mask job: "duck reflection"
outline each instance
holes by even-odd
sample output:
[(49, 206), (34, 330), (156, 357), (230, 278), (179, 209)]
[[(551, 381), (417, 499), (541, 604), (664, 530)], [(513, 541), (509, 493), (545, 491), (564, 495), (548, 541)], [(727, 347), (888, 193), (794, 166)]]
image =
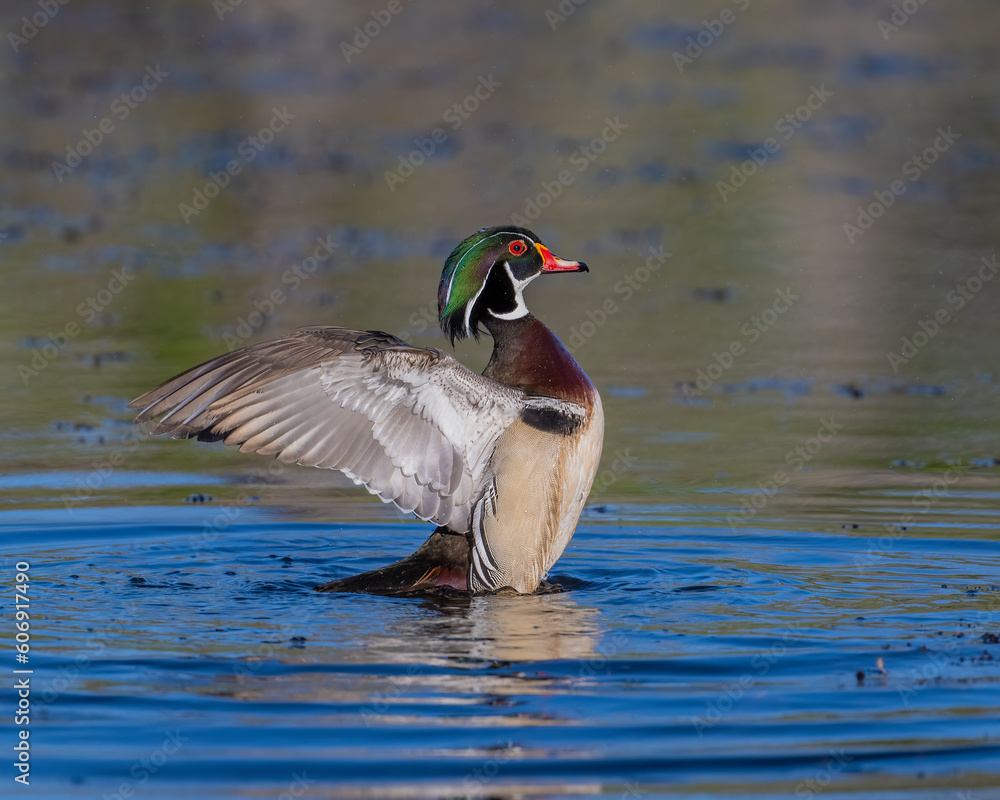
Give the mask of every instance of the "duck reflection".
[[(464, 658), (506, 662), (524, 662), (566, 659), (586, 659), (594, 657), (600, 629), (597, 609), (578, 605), (567, 593), (501, 596), (497, 595), (425, 600), (420, 604), (424, 612), (418, 620), (408, 620), (386, 631), (392, 639), (386, 654), (409, 662), (417, 654), (436, 653), (445, 659)], [(381, 650), (382, 643), (373, 641), (370, 647)]]
[[(303, 699), (364, 704), (362, 715), (377, 718), (381, 724), (394, 724), (416, 712), (411, 705), (428, 703), (428, 692), (436, 704), (499, 707), (511, 705), (510, 696), (551, 693), (590, 679), (603, 667), (606, 654), (600, 644), (602, 630), (597, 609), (579, 604), (565, 594), (425, 598), (418, 601), (378, 600), (387, 603), (373, 617), (382, 620), (359, 641), (324, 646), (324, 623), (317, 624), (307, 646), (299, 649), (271, 648), (257, 658), (240, 661), (216, 689), (220, 694), (254, 700)], [(465, 718), (468, 723), (491, 724), (486, 718), (475, 715)], [(499, 725), (495, 709), (484, 714)], [(344, 625), (329, 621), (343, 635)], [(545, 662), (545, 667), (531, 668), (533, 662)], [(300, 673), (293, 669), (296, 662), (305, 668)]]

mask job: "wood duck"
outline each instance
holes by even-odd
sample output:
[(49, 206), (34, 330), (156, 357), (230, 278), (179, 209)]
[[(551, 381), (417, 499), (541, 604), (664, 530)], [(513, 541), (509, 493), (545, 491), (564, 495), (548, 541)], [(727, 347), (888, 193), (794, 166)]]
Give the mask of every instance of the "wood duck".
[(527, 309), (524, 288), (541, 274), (589, 271), (584, 263), (556, 258), (531, 231), (513, 225), (483, 229), (461, 242), (446, 260), (438, 292), (439, 322), (451, 343), (487, 331), (494, 339), (493, 355), (481, 376), (437, 348), (412, 346), (389, 333), (320, 326), (302, 328), (285, 337), (232, 351), (185, 371), (131, 402), (130, 407), (141, 409), (136, 422), (160, 418), (151, 433), (238, 445), (241, 451), (276, 457), (279, 462), (339, 470), (380, 498), (439, 526), (415, 553), (387, 567), (314, 587), (318, 590), (383, 594), (533, 592), (545, 590), (544, 578), (568, 544), (592, 484), (602, 451), (604, 421), (600, 397), (592, 382), (556, 336)]

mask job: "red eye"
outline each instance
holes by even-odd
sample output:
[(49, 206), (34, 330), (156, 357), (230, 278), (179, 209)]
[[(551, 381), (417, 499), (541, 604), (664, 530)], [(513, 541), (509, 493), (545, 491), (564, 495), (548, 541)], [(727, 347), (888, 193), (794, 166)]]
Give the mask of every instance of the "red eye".
[(527, 246), (525, 242), (521, 240), (515, 240), (509, 244), (509, 252), (515, 256), (520, 256), (527, 252)]

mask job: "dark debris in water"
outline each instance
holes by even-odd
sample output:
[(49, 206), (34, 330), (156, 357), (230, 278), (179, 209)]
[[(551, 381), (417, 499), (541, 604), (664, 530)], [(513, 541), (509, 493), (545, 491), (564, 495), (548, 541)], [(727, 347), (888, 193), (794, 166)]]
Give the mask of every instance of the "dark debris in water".
[(702, 392), (697, 387), (695, 382), (691, 381), (675, 382), (674, 388), (677, 395), (671, 398), (671, 403), (678, 405), (685, 405), (706, 408), (712, 407), (712, 401), (701, 397)]
[(834, 393), (842, 394), (855, 399), (859, 399), (865, 396), (865, 391), (852, 381), (845, 384), (836, 384), (833, 388)]
[(126, 420), (104, 419), (95, 425), (87, 423), (80, 423), (65, 421), (58, 421), (52, 424), (52, 429), (56, 432), (67, 436), (77, 444), (89, 446), (102, 445), (110, 442), (123, 443), (131, 430), (131, 422)]
[(937, 385), (911, 384), (885, 380), (878, 380), (865, 383), (855, 380), (831, 385), (830, 390), (834, 393), (857, 399), (871, 395), (880, 394), (897, 395), (901, 394), (934, 397), (944, 396), (947, 392), (944, 386)]
[(671, 592), (678, 593), (700, 593), (716, 591), (726, 588), (725, 586), (702, 584), (697, 584), (693, 585), (677, 587), (670, 590)]
[(882, 79), (908, 79), (922, 81), (935, 79), (941, 66), (921, 57), (898, 53), (881, 52), (861, 54), (847, 64), (843, 71), (847, 81), (866, 81)]
[(724, 286), (720, 287), (698, 287), (693, 290), (692, 295), (694, 300), (701, 302), (715, 302), (720, 303), (732, 301), (735, 297), (735, 293), (731, 287)]
[(184, 498), (184, 502), (193, 503), (204, 503), (213, 501), (215, 497), (201, 493), (195, 493)]
[(781, 392), (787, 397), (803, 397), (811, 395), (813, 391), (814, 380), (810, 378), (794, 379), (773, 378), (754, 378), (746, 381), (723, 384), (722, 391), (727, 394), (750, 393), (773, 390)]
[(106, 363), (119, 363), (131, 360), (131, 354), (124, 351), (109, 351), (94, 354), (87, 359), (93, 368), (99, 368)]
[(86, 423), (72, 423), (61, 421), (56, 421), (54, 425), (55, 430), (63, 432), (68, 431), (78, 432), (81, 431), (90, 431), (95, 430), (93, 426)]
[(128, 581), (133, 587), (147, 589), (193, 590), (202, 590), (206, 588), (190, 581), (162, 582), (152, 582), (140, 576), (132, 576)]

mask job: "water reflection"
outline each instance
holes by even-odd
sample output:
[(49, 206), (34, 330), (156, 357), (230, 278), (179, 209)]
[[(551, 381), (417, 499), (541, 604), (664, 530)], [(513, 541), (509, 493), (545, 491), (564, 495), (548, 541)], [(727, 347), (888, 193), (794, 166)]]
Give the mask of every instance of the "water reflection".
[(599, 613), (596, 608), (578, 605), (567, 593), (513, 597), (473, 597), (450, 607), (423, 605), (441, 616), (412, 631), (398, 630), (399, 640), (405, 650), (411, 653), (424, 651), (429, 643), (438, 648), (445, 642), (445, 654), (494, 661), (528, 662), (561, 659), (585, 660), (593, 657), (600, 632)]
[[(482, 711), (462, 710), (460, 721), (448, 714), (449, 724), (494, 727), (529, 723), (535, 713), (525, 713), (515, 697), (567, 691), (575, 683), (588, 680), (607, 663), (599, 645), (601, 632), (597, 608), (581, 605), (565, 595), (429, 599), (418, 602), (416, 615), (392, 610), (387, 626), (372, 634), (352, 656), (353, 667), (345, 667), (342, 653), (329, 654), (313, 649), (269, 648), (216, 676), (205, 692), (248, 701), (272, 701), (289, 699), (352, 705), (368, 724), (427, 724), (428, 706), (482, 707)], [(574, 667), (549, 674), (532, 669), (532, 662), (571, 663)], [(336, 638), (337, 622), (315, 626), (314, 639)], [(552, 721), (549, 714), (540, 714), (537, 722)], [(338, 715), (345, 710), (331, 708), (330, 713)]]

